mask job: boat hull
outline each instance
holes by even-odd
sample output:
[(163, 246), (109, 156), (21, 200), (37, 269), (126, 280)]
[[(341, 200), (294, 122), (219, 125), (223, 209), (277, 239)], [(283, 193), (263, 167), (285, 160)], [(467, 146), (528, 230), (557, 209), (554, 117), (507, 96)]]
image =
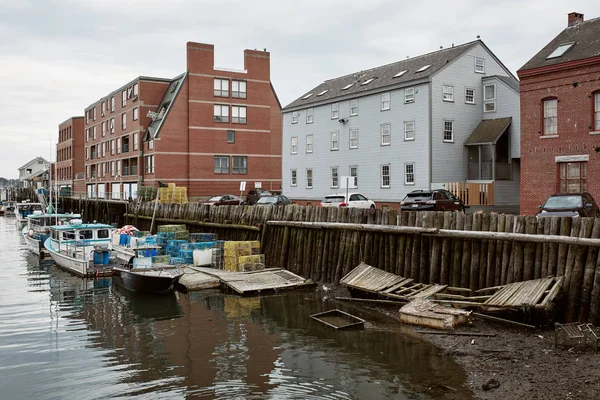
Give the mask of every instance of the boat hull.
[(30, 251), (39, 256), (43, 247), (42, 243), (38, 240), (27, 235), (27, 232), (23, 232), (23, 236), (28, 247)]
[(111, 266), (106, 265), (100, 266), (95, 266), (91, 260), (85, 260), (67, 255), (53, 247), (51, 239), (47, 239), (44, 243), (45, 248), (48, 252), (55, 263), (61, 268), (81, 277), (92, 277), (111, 276)]
[(145, 293), (165, 294), (172, 292), (176, 283), (183, 274), (183, 272), (172, 272), (168, 270), (164, 271), (150, 270), (131, 270), (126, 267), (115, 267), (113, 270), (113, 275), (116, 279), (116, 283), (120, 284), (127, 289), (134, 292)]

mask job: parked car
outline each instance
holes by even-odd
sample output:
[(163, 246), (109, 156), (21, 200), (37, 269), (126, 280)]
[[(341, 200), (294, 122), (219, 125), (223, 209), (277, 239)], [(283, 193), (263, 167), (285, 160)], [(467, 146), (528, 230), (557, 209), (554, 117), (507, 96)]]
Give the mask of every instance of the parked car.
[(268, 196), (266, 195), (259, 198), (255, 205), (258, 206), (284, 205), (287, 205), (292, 204), (291, 200), (284, 195), (270, 195)]
[(274, 195), (270, 192), (263, 189), (251, 189), (248, 193), (246, 197), (245, 204), (252, 205), (256, 203), (261, 197), (266, 196), (270, 196)]
[(582, 192), (580, 193), (558, 193), (551, 196), (540, 206), (536, 217), (558, 216), (577, 217), (595, 217), (600, 216), (599, 208), (596, 202), (590, 194), (586, 192)]
[(416, 190), (407, 194), (401, 203), (401, 211), (457, 211), (464, 212), (466, 207), (460, 198), (456, 197), (450, 192), (444, 189), (438, 189), (434, 190)]
[(215, 196), (204, 202), (201, 204), (216, 205), (214, 206), (225, 205), (238, 205), (243, 204), (243, 199), (238, 196), (232, 195), (218, 195), (220, 196)]
[(339, 194), (334, 194), (328, 195), (322, 200), (320, 205), (324, 207), (338, 207), (361, 208), (373, 209), (377, 207), (374, 202), (360, 193), (352, 192), (348, 194), (347, 199), (345, 193)]

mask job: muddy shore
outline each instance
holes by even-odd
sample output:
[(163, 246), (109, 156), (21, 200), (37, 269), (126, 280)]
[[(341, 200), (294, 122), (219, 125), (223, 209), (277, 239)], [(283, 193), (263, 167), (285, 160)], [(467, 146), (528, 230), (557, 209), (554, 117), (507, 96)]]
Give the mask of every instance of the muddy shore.
[[(471, 324), (459, 327), (452, 332), (489, 334), (495, 336), (461, 336), (422, 334), (423, 338), (430, 341), (440, 349), (440, 353), (454, 358), (467, 372), (468, 378), (466, 385), (478, 399), (504, 399), (508, 400), (533, 399), (600, 399), (600, 352), (594, 353), (591, 349), (583, 352), (572, 349), (555, 347), (555, 336), (554, 329), (536, 329), (516, 328), (475, 318)], [(361, 302), (361, 306), (386, 315), (399, 321), (398, 306), (374, 306)], [(350, 295), (345, 287), (337, 287), (318, 288), (329, 297), (346, 297)], [(414, 330), (422, 330), (426, 329), (415, 325)]]

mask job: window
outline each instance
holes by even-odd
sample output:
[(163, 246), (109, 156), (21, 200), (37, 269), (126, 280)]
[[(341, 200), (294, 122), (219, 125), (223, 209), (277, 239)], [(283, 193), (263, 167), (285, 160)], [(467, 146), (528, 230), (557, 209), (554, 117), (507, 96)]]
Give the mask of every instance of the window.
[(126, 113), (123, 113), (122, 116), (122, 130), (125, 130), (127, 126), (127, 122)]
[(310, 109), (307, 109), (306, 123), (309, 124), (313, 123), (314, 121), (314, 109), (312, 108), (308, 108)]
[(149, 156), (145, 156), (145, 171), (147, 174), (151, 174), (154, 173), (154, 155), (147, 155)]
[(321, 96), (328, 92), (329, 90), (330, 89), (326, 89), (322, 91), (317, 94), (317, 96)]
[(298, 146), (298, 138), (296, 137), (291, 137), (291, 141), (290, 152), (292, 154), (297, 154)]
[(228, 130), (227, 133), (227, 143), (235, 143), (235, 131), (233, 130)]
[[(89, 160), (89, 147), (86, 147), (86, 160)], [(26, 172), (29, 173), (31, 172)]]
[(93, 110), (93, 119), (95, 122), (96, 118), (96, 107), (94, 107)]
[(93, 139), (95, 140), (97, 136), (96, 135), (96, 127), (95, 125), (92, 129), (93, 135)]
[(357, 149), (358, 147), (359, 130), (356, 128), (352, 129), (350, 129), (349, 134), (349, 145), (350, 149)]
[(125, 107), (127, 102), (127, 92), (128, 91), (124, 90), (122, 92), (122, 107)]
[(136, 108), (134, 108), (132, 114), (133, 112), (133, 121), (134, 121), (138, 120), (139, 116), (139, 110), (136, 106)]
[(485, 59), (481, 58), (475, 58), (475, 72), (478, 73), (485, 73)]
[(587, 189), (587, 162), (571, 162), (569, 163), (559, 163), (560, 175), (559, 192), (563, 193), (570, 192), (585, 192)]
[(594, 94), (594, 130), (596, 131), (600, 131), (600, 92)]
[(415, 125), (414, 121), (405, 121), (404, 124), (405, 140), (409, 141), (411, 140), (415, 140)]
[(115, 161), (111, 161), (111, 165), (110, 168), (111, 172), (111, 176), (114, 176), (115, 174)]
[(133, 86), (133, 100), (135, 101), (137, 98), (139, 94), (139, 87), (138, 83), (135, 83)]
[(331, 106), (331, 119), (338, 119), (339, 117), (339, 103), (333, 103)]
[(414, 163), (407, 163), (409, 164), (405, 164), (405, 185), (413, 185), (415, 184), (415, 180), (414, 171), (415, 173), (414, 167)]
[(406, 70), (402, 70), (404, 71), (401, 71), (394, 75), (393, 78), (397, 78), (402, 76), (403, 75), (408, 71)]
[(116, 140), (117, 148), (117, 154), (120, 154), (121, 152), (121, 138), (117, 138)]
[(296, 169), (292, 169), (291, 172), (291, 180), (290, 184), (292, 187), (296, 187), (297, 185), (297, 171)]
[(229, 80), (225, 79), (221, 79), (215, 78), (214, 81), (214, 96), (217, 97), (229, 97)]
[(229, 172), (229, 157), (227, 156), (215, 156), (214, 159), (214, 173), (217, 174), (228, 174)]
[(560, 57), (576, 43), (572, 42), (569, 42), (571, 43), (565, 43), (560, 45), (547, 57), (546, 58), (548, 59)]
[(247, 172), (247, 157), (245, 156), (233, 156), (233, 162), (232, 173), (235, 174), (246, 174)]
[(446, 142), (452, 142), (454, 141), (453, 136), (453, 121), (444, 121), (443, 141)]
[(133, 137), (133, 150), (136, 151), (138, 150), (138, 136), (137, 132), (132, 135)]
[(339, 180), (338, 171), (338, 167), (331, 167), (331, 188), (338, 188), (339, 186)]
[(214, 105), (214, 122), (219, 122), (228, 123), (229, 121), (229, 107), (226, 105)]
[(230, 122), (235, 123), (246, 124), (247, 121), (246, 116), (246, 107), (244, 106), (232, 106), (232, 121)]
[(293, 113), (292, 111), (291, 123), (293, 124), (297, 124), (298, 122), (299, 113), (298, 111), (294, 111)]
[(351, 184), (352, 183), (354, 188), (357, 188), (358, 186), (358, 166), (350, 166), (350, 177), (354, 179), (351, 180)]
[(354, 85), (354, 81), (353, 83), (351, 83), (343, 87), (341, 90), (346, 90), (353, 86)]
[(443, 101), (449, 102), (453, 102), (454, 101), (453, 94), (453, 86), (447, 85), (443, 85)]
[(338, 150), (339, 148), (339, 132), (335, 131), (336, 132), (331, 132), (331, 150)]
[(415, 91), (414, 87), (410, 87), (412, 88), (406, 88), (405, 91), (405, 98), (404, 102), (407, 103), (413, 103), (415, 100)]
[(495, 88), (496, 88), (495, 84), (491, 84), (489, 85), (485, 85), (484, 88), (484, 112), (492, 112), (496, 111), (496, 105), (495, 98), (496, 100)]
[(352, 99), (354, 100), (350, 100), (350, 116), (354, 116), (358, 115), (358, 99)]
[(116, 173), (117, 176), (121, 176), (121, 160), (117, 160), (117, 164)]
[(123, 138), (122, 136), (123, 152), (124, 153), (130, 152), (129, 151), (129, 136), (124, 136)]
[(247, 83), (244, 81), (232, 80), (232, 97), (235, 98), (239, 98), (246, 99), (247, 95), (247, 89), (246, 91)]
[(391, 143), (391, 124), (383, 124), (380, 129), (381, 131), (381, 145), (384, 146), (389, 146)]
[(390, 188), (390, 166), (389, 164), (387, 165), (382, 165), (381, 168), (381, 187), (384, 188)]
[(431, 65), (426, 65), (422, 67), (415, 72), (422, 72), (428, 69)]
[(474, 96), (475, 90), (470, 88), (466, 88), (465, 91), (465, 103), (470, 104), (475, 104), (475, 98)]
[(306, 188), (311, 189), (312, 189), (313, 185), (313, 180), (312, 169), (306, 169)]
[(111, 112), (114, 112), (115, 110), (115, 99), (113, 95), (110, 100), (111, 106)]
[(306, 153), (312, 153), (313, 151), (313, 135), (307, 135), (306, 138)]
[(111, 155), (114, 155), (115, 153), (116, 146), (115, 145), (115, 139), (111, 140)]
[(154, 140), (149, 140), (148, 143), (148, 149), (150, 150), (154, 149)]
[(115, 132), (114, 122), (114, 118), (111, 118), (109, 123), (110, 125), (110, 130), (111, 134)]
[(366, 85), (373, 81), (376, 78), (370, 78), (365, 81), (361, 83), (361, 87), (363, 85)]
[(101, 129), (102, 127), (102, 136), (104, 137), (106, 134), (106, 122), (104, 122), (106, 121), (102, 122)]
[(391, 106), (390, 97), (390, 92), (381, 94), (381, 111), (390, 110)]
[(543, 101), (543, 118), (544, 122), (543, 133), (545, 135), (555, 135), (558, 133), (557, 128), (557, 99), (547, 99)]
[(106, 109), (106, 102), (103, 101), (101, 104), (101, 116), (103, 117), (105, 115)]

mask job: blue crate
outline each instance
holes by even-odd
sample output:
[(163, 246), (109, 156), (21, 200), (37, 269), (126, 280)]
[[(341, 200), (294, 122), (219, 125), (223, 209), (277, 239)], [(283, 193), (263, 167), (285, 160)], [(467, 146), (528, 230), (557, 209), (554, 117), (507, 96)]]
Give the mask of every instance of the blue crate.
[(184, 259), (186, 264), (193, 264), (193, 250), (180, 250), (177, 258), (179, 258)]
[(191, 233), (190, 236), (190, 240), (192, 243), (211, 242), (215, 241), (217, 238), (217, 234), (213, 233)]
[(173, 265), (177, 265), (186, 264), (185, 260), (183, 258), (177, 257), (171, 257), (169, 260), (169, 264)]

